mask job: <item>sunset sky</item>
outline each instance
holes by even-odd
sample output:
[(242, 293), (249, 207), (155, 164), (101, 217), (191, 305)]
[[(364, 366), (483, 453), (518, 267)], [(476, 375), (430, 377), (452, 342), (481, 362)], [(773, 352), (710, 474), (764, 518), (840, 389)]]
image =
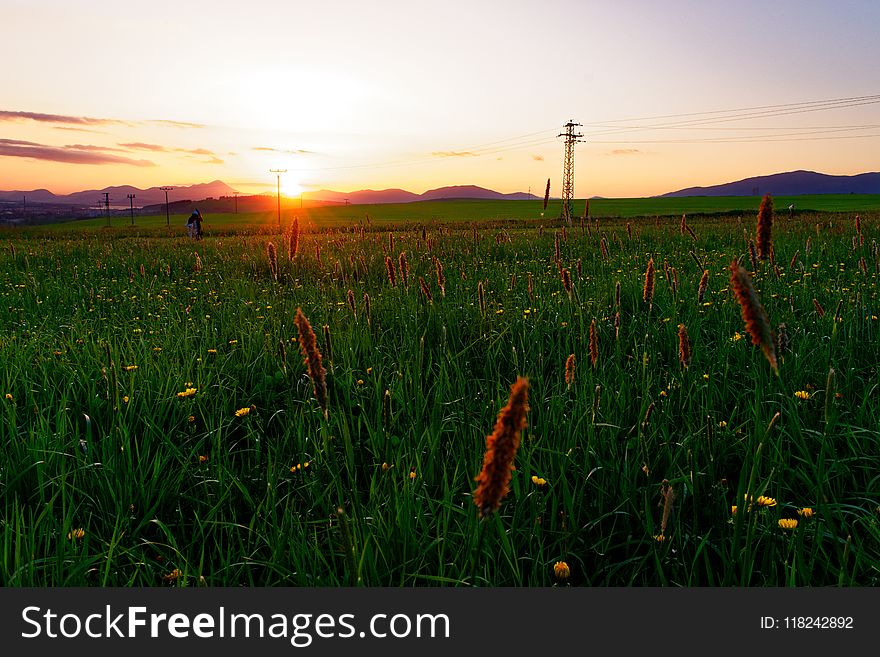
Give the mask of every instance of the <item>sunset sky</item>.
[(381, 0), (153, 2), (0, 0), (0, 190), (47, 188), (58, 194), (125, 183), (141, 187), (190, 184), (221, 179), (245, 194), (274, 190), (273, 168), (288, 169), (281, 182), (287, 192), (399, 187), (416, 192), (451, 184), (474, 184), (502, 191), (542, 191), (549, 176), (558, 194), (562, 170), (562, 125), (570, 119), (583, 124), (584, 141), (576, 149), (576, 196), (643, 196), (800, 168), (841, 175), (880, 170), (880, 1), (697, 1), (479, 0), (434, 2)]

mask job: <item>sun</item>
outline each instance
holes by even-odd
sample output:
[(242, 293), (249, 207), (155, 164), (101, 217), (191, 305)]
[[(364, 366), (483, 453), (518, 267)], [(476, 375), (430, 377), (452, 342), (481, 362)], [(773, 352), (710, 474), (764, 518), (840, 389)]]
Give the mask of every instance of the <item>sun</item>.
[(288, 197), (297, 197), (302, 193), (303, 189), (299, 182), (296, 180), (284, 180), (282, 176), (280, 191), (282, 195)]

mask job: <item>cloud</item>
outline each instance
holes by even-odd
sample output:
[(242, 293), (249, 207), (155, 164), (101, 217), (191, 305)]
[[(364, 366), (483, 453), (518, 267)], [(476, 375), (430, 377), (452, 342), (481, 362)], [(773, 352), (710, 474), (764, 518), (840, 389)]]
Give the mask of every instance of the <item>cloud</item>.
[(9, 121), (30, 120), (39, 122), (84, 125), (133, 125), (129, 122), (120, 120), (62, 115), (32, 112), (0, 110), (0, 121)]
[(211, 159), (207, 160), (206, 163), (211, 164), (224, 164), (224, 160), (221, 159), (216, 157), (211, 157)]
[(270, 147), (254, 147), (251, 149), (255, 151), (266, 152), (272, 152), (299, 155), (316, 154), (312, 151), (301, 149), (290, 150), (288, 149), (281, 149)]
[(167, 147), (162, 145), (139, 142), (130, 142), (128, 143), (119, 143), (118, 145), (131, 150), (140, 150), (153, 152), (170, 153), (185, 153), (191, 155), (209, 156), (212, 158), (208, 163), (219, 163), (213, 151), (203, 148), (190, 149), (180, 148), (175, 148)]
[(120, 156), (109, 154), (99, 147), (93, 147), (78, 145), (73, 146), (57, 147), (11, 139), (0, 139), (0, 156), (11, 157), (21, 157), (39, 160), (76, 164), (90, 164), (94, 165), (107, 164), (123, 164), (141, 167), (157, 166), (153, 162), (146, 160), (136, 160)]
[(123, 125), (127, 126), (146, 125), (155, 125), (165, 127), (192, 129), (206, 128), (205, 124), (171, 120), (126, 121), (128, 120), (52, 114), (36, 112), (0, 110), (0, 121), (15, 121), (28, 120), (46, 123), (54, 123), (91, 126), (102, 125)]
[(52, 126), (52, 129), (56, 130), (73, 131), (86, 133), (99, 134), (106, 134), (104, 131), (94, 130), (82, 128), (66, 126)]
[(632, 155), (643, 154), (643, 151), (636, 149), (615, 149), (610, 151), (609, 155), (615, 156), (624, 155)]
[(539, 155), (532, 155), (532, 159), (536, 161), (542, 162), (546, 159), (543, 156)]
[(168, 150), (166, 147), (159, 145), (140, 142), (132, 142), (130, 143), (119, 143), (118, 145), (131, 150), (141, 150), (155, 152), (167, 152)]
[(145, 122), (152, 124), (168, 127), (188, 129), (193, 128), (198, 129), (208, 127), (204, 124), (187, 122), (170, 120), (153, 120)]
[(124, 150), (110, 147), (91, 145), (74, 144), (64, 146), (65, 149), (82, 151), (105, 152), (125, 152)]
[(468, 151), (436, 151), (432, 152), (432, 156), (437, 157), (478, 157), (479, 154)]

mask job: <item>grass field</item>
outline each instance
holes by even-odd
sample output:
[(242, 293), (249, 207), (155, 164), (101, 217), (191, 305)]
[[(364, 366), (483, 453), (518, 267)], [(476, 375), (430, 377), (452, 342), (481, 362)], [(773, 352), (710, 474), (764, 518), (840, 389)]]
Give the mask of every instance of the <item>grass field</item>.
[[(396, 204), (308, 207), (300, 209), (297, 203), (287, 199), (283, 211), (284, 217), (297, 216), (306, 225), (325, 227), (343, 227), (357, 225), (397, 227), (408, 225), (437, 224), (452, 224), (464, 222), (492, 222), (501, 225), (516, 224), (529, 219), (548, 224), (561, 214), (561, 200), (550, 201), (546, 212), (542, 212), (543, 201), (496, 201), (474, 200), (432, 201)], [(711, 215), (753, 216), (759, 206), (760, 197), (689, 197), (674, 198), (594, 199), (590, 201), (590, 216), (604, 218), (652, 218), (656, 216)], [(880, 195), (816, 195), (807, 196), (777, 197), (774, 202), (782, 215), (788, 216), (788, 205), (795, 205), (794, 216), (813, 211), (828, 212), (859, 212), (880, 211)], [(215, 233), (248, 232), (261, 227), (277, 230), (277, 212), (222, 214), (206, 213), (205, 230)], [(135, 217), (134, 228), (128, 216), (111, 218), (111, 227), (137, 234), (146, 234), (143, 229), (160, 230), (166, 227), (166, 216)], [(83, 228), (102, 229), (108, 227), (106, 218), (95, 218), (43, 227), (37, 233), (47, 230), (79, 233)], [(185, 233), (184, 224), (188, 215), (175, 215), (170, 218), (170, 234), (179, 235)], [(574, 204), (575, 214), (582, 214), (585, 200), (576, 200)]]
[[(192, 243), (183, 236), (183, 218), (141, 220), (159, 225), (107, 230), (81, 222), (2, 235), (0, 269), (4, 315), (0, 316), (0, 575), (4, 586), (467, 585), (543, 586), (558, 583), (554, 563), (568, 564), (571, 585), (762, 586), (876, 585), (880, 574), (880, 303), (878, 299), (880, 212), (859, 207), (861, 236), (846, 198), (834, 200), (838, 213), (809, 213), (803, 196), (794, 215), (778, 211), (773, 229), (774, 261), (751, 266), (747, 239), (754, 239), (756, 206), (729, 207), (720, 199), (590, 202), (597, 217), (564, 230), (548, 218), (537, 228), (533, 217), (466, 202), (326, 209), (304, 216), (295, 256), (286, 237), (269, 234), (275, 217), (206, 217), (207, 240)], [(517, 376), (529, 378), (529, 412), (508, 495), (497, 512), (482, 520), (472, 498), (488, 436)], [(779, 343), (779, 376), (751, 341), (730, 286), (730, 262), (738, 258), (750, 271)], [(328, 414), (322, 412), (298, 347), (294, 315), (300, 307), (315, 329), (327, 372)], [(679, 325), (685, 325), (693, 350), (688, 368), (680, 363)], [(656, 269), (653, 300), (644, 301), (645, 268), (652, 257)], [(699, 216), (703, 200), (717, 211), (742, 210), (742, 215)], [(709, 282), (702, 303), (696, 298), (704, 270)], [(277, 248), (276, 272), (269, 265), (267, 242)], [(574, 381), (566, 383), (566, 362), (574, 354)], [(651, 215), (635, 222), (603, 216)], [(404, 282), (400, 253), (405, 252), (410, 272)], [(679, 228), (683, 211), (695, 237)], [(389, 281), (386, 254), (394, 265), (395, 283)]]

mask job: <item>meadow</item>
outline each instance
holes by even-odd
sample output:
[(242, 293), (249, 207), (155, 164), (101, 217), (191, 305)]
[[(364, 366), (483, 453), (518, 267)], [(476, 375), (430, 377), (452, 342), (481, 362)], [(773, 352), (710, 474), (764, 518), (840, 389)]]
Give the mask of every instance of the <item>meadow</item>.
[[(206, 240), (187, 240), (179, 217), (149, 218), (133, 229), (81, 222), (0, 234), (0, 414), (0, 582), (5, 586), (775, 586), (876, 585), (880, 576), (880, 299), (880, 211), (852, 210), (787, 212), (785, 199), (776, 199), (772, 258), (751, 261), (749, 240), (756, 240), (757, 200), (739, 213), (681, 215), (685, 199), (665, 199), (678, 204), (676, 215), (638, 217), (609, 210), (564, 227), (552, 205), (543, 217), (436, 202), (425, 216), (405, 206), (327, 218), (308, 213), (285, 212), (282, 236), (273, 217), (206, 217)], [(489, 435), (518, 375), (528, 379), (528, 413), (508, 493), (497, 511), (482, 519), (472, 497)], [(778, 375), (751, 338), (730, 285), (733, 260), (748, 270), (775, 334)], [(298, 344), (297, 308), (311, 321), (326, 370), (327, 412), (323, 412)], [(645, 292), (648, 261), (655, 267), (652, 294)], [(681, 325), (685, 327), (690, 353), (682, 354)]]

